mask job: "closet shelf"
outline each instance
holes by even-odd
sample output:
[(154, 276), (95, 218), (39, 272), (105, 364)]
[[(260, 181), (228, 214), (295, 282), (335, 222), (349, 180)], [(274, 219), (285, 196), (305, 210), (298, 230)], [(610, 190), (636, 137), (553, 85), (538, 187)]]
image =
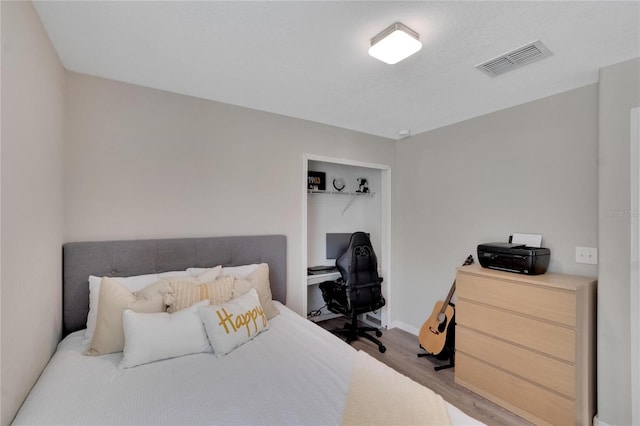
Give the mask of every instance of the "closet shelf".
[(341, 191), (319, 190), (308, 190), (308, 194), (315, 196), (316, 195), (327, 195), (346, 196), (350, 197), (348, 202), (342, 211), (341, 216), (348, 210), (351, 205), (358, 197), (372, 198), (376, 197), (374, 192), (365, 192), (367, 193), (359, 192), (347, 192)]
[(319, 190), (308, 190), (308, 194), (317, 195), (328, 195), (351, 196), (359, 196), (368, 197), (372, 198), (376, 196), (374, 192), (369, 192), (365, 193), (361, 192), (347, 192), (341, 191)]

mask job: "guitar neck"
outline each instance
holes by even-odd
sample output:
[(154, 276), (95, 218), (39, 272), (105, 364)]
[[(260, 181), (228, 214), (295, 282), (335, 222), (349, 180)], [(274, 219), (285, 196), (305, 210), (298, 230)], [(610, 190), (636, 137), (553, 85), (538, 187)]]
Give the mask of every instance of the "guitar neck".
[[(454, 293), (456, 288), (456, 281), (454, 280), (452, 285), (445, 300), (444, 301), (440, 311), (439, 311), (441, 315), (445, 312), (446, 308), (449, 304)], [(465, 266), (473, 264), (474, 262), (472, 255), (469, 255), (465, 261), (462, 266)]]
[(440, 311), (440, 313), (444, 313), (446, 309), (446, 308), (449, 304), (452, 297), (455, 291), (456, 285), (455, 279), (449, 291), (447, 296), (444, 301)]

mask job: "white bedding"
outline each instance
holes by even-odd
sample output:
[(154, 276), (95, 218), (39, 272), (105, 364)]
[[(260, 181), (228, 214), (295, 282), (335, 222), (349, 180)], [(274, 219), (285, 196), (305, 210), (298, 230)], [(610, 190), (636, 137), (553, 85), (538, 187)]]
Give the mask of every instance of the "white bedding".
[[(101, 424), (124, 425), (238, 424), (253, 425), (340, 425), (356, 354), (355, 350), (329, 333), (276, 302), (281, 314), (270, 320), (268, 330), (224, 357), (218, 358), (209, 353), (196, 354), (126, 369), (117, 369), (123, 353), (91, 357), (81, 355), (85, 348), (82, 344), (84, 331), (75, 332), (65, 338), (26, 400), (14, 421), (15, 425), (31, 424), (84, 425)], [(447, 410), (452, 423), (460, 425), (481, 424), (447, 403)]]

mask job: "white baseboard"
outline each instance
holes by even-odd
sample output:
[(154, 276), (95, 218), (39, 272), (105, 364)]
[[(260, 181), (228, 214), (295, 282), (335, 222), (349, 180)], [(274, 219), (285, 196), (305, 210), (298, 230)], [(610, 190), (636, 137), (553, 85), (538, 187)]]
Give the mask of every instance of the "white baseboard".
[(388, 329), (394, 328), (398, 328), (409, 333), (414, 335), (417, 336), (419, 335), (419, 329), (416, 328), (405, 323), (398, 321), (392, 321), (389, 325)]
[(593, 426), (613, 426), (615, 425), (611, 425), (599, 419), (598, 415), (596, 414), (593, 419)]

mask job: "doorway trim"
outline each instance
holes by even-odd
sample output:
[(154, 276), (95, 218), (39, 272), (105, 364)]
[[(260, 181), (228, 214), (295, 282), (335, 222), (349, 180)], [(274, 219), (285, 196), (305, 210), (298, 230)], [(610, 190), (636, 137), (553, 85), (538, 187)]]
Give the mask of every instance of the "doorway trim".
[(381, 201), (381, 245), (382, 255), (380, 256), (383, 275), (383, 288), (387, 304), (380, 310), (381, 318), (381, 327), (386, 328), (390, 322), (392, 291), (390, 283), (392, 283), (391, 256), (391, 165), (365, 162), (348, 159), (304, 153), (302, 161), (302, 176), (301, 180), (303, 194), (302, 201), (302, 259), (305, 264), (301, 269), (301, 281), (305, 286), (303, 293), (303, 312), (308, 312), (308, 300), (306, 287), (307, 283), (307, 250), (308, 192), (307, 187), (308, 165), (309, 161), (317, 161), (366, 168), (381, 170), (381, 189), (380, 193)]
[(640, 287), (640, 208), (640, 108), (632, 108), (631, 113), (630, 156), (631, 160), (630, 169), (631, 180), (630, 185), (630, 226), (631, 242), (630, 252), (631, 256), (630, 265), (630, 357), (632, 424), (640, 424)]

